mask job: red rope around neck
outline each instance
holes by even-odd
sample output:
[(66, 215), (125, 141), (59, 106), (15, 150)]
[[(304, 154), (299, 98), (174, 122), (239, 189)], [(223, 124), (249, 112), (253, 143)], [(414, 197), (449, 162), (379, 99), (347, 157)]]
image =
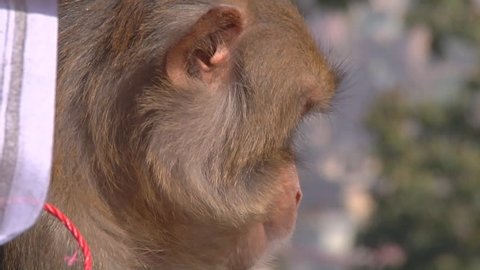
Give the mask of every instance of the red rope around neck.
[(84, 270), (92, 270), (92, 258), (89, 246), (77, 228), (68, 217), (63, 214), (59, 209), (52, 205), (48, 203), (44, 205), (44, 210), (55, 217), (64, 224), (65, 227), (69, 230), (76, 240), (82, 251), (84, 256)]

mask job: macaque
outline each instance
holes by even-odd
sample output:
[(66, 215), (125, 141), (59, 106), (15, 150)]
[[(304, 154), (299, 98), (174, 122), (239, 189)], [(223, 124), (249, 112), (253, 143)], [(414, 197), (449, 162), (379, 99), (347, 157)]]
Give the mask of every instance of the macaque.
[[(254, 269), (266, 261), (290, 236), (295, 224), (297, 208), (302, 196), (298, 179), (292, 140), (301, 121), (308, 115), (328, 110), (340, 77), (318, 50), (297, 10), (289, 0), (60, 0), (59, 5), (59, 47), (54, 164), (48, 201), (64, 211), (78, 227), (89, 244), (92, 252), (94, 270), (123, 270), (146, 269), (171, 270), (239, 270)], [(77, 262), (69, 266), (64, 259), (78, 250), (75, 240), (59, 221), (45, 214), (32, 229), (3, 248), (2, 270), (34, 270), (83, 269), (81, 252)]]

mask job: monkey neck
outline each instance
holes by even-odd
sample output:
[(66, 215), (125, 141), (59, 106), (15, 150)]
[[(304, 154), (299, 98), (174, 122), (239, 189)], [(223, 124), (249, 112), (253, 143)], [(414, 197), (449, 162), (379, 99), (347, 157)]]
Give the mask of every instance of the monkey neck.
[[(59, 207), (72, 221), (80, 231), (86, 240), (90, 247), (93, 258), (95, 269), (144, 269), (131, 249), (132, 245), (128, 232), (124, 229), (112, 214), (114, 210), (108, 205), (106, 201), (92, 184), (91, 179), (86, 179), (89, 174), (84, 171), (79, 171), (85, 168), (67, 159), (67, 163), (71, 162), (75, 167), (67, 167), (63, 164), (59, 162), (55, 162), (49, 197), (48, 201)], [(62, 225), (57, 222), (54, 228), (47, 226), (41, 226), (49, 231), (46, 233), (51, 234), (54, 244), (48, 247), (59, 251), (51, 253), (64, 255), (66, 250), (78, 250), (77, 244), (69, 233), (60, 233), (66, 230)], [(64, 257), (55, 260), (64, 262)], [(47, 269), (64, 269), (52, 267)]]
[[(224, 269), (228, 269), (230, 250), (234, 250), (240, 240), (240, 233), (235, 233), (234, 228), (228, 229), (213, 225), (211, 221), (200, 222), (192, 225), (193, 218), (179, 210), (172, 212), (173, 207), (169, 201), (159, 199), (154, 207), (150, 207), (143, 199), (138, 190), (112, 191), (108, 194), (100, 192), (97, 183), (103, 179), (92, 173), (86, 173), (82, 166), (67, 167), (59, 162), (55, 167), (49, 200), (60, 208), (71, 218), (90, 245), (94, 263), (95, 269)], [(54, 234), (56, 244), (51, 246), (59, 250), (52, 254), (64, 254), (65, 246), (69, 246), (71, 250), (76, 250), (76, 244), (68, 233), (53, 233), (57, 230), (51, 230), (47, 233)], [(119, 177), (117, 181), (129, 181)], [(66, 230), (59, 225), (58, 230)], [(94, 179), (85, 176), (94, 175)], [(232, 243), (230, 247), (224, 243)], [(70, 166), (72, 160), (66, 163)], [(58, 258), (61, 262), (64, 258)]]

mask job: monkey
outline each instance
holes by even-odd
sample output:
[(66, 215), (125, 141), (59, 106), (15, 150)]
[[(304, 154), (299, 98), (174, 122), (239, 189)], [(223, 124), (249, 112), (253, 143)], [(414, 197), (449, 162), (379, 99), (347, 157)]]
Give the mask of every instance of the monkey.
[[(294, 229), (298, 207), (302, 196), (298, 177), (293, 139), (300, 124), (308, 115), (328, 112), (340, 77), (311, 37), (301, 15), (290, 0), (60, 0), (54, 159), (48, 201), (63, 210), (77, 226), (91, 247), (94, 270), (138, 269), (181, 270), (226, 269), (241, 270), (252, 269), (267, 261), (290, 237)], [(22, 236), (2, 247), (1, 270), (83, 269), (80, 261), (68, 267), (64, 259), (77, 249), (75, 241), (57, 220), (43, 214), (36, 225)]]

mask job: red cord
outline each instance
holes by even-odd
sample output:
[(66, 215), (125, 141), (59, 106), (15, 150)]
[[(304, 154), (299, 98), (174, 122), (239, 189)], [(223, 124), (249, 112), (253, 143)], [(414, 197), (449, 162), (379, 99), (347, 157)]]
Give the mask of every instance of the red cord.
[(64, 225), (71, 233), (75, 238), (82, 251), (84, 255), (84, 270), (92, 270), (92, 258), (89, 246), (77, 228), (68, 217), (63, 214), (59, 209), (52, 205), (48, 203), (44, 205), (44, 210), (55, 217), (63, 223)]

